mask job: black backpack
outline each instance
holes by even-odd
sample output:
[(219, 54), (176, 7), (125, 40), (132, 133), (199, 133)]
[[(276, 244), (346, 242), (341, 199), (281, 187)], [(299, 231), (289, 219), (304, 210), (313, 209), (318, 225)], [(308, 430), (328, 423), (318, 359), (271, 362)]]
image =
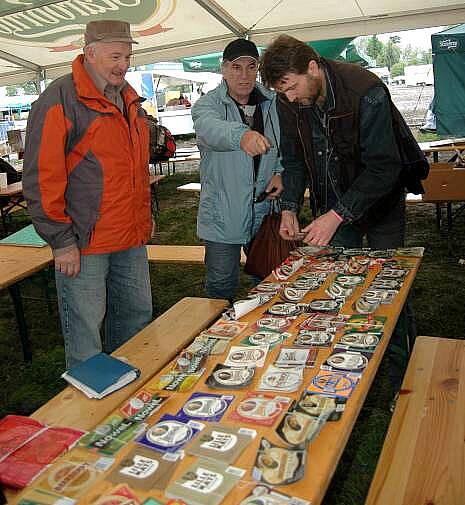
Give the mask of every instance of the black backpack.
[(425, 155), (419, 146), (410, 129), (402, 116), (395, 106), (390, 107), (392, 111), (393, 127), (402, 164), (402, 170), (400, 174), (400, 181), (407, 191), (414, 194), (424, 194), (425, 192), (421, 181), (427, 178), (430, 168), (429, 163)]
[(174, 156), (176, 149), (176, 145), (174, 138), (169, 129), (159, 124), (157, 119), (150, 115), (146, 115), (148, 125), (150, 134), (150, 163), (156, 163), (161, 161), (165, 161)]

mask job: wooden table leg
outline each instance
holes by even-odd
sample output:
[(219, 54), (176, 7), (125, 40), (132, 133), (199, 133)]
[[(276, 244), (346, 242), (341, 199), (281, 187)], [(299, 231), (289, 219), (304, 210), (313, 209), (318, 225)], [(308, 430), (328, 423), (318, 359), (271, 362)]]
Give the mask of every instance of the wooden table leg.
[(24, 361), (28, 362), (32, 362), (32, 353), (28, 333), (27, 327), (24, 315), (24, 310), (21, 297), (19, 285), (20, 284), (16, 283), (8, 287), (14, 305), (17, 322), (23, 351)]

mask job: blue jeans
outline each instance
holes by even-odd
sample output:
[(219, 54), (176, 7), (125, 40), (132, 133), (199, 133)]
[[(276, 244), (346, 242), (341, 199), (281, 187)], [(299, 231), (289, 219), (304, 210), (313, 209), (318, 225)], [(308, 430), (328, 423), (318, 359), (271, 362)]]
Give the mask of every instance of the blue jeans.
[(239, 288), (240, 262), (242, 244), (227, 244), (208, 241), (204, 241), (205, 247), (206, 280), (205, 285), (206, 294), (210, 298), (228, 299), (231, 303)]
[[(81, 255), (81, 270), (76, 278), (68, 277), (55, 270), (58, 303), (64, 340), (67, 369), (93, 355), (102, 351), (111, 353), (148, 324), (152, 318), (152, 302), (149, 272), (146, 247), (139, 247), (107, 254)], [(103, 346), (101, 330), (105, 319)]]

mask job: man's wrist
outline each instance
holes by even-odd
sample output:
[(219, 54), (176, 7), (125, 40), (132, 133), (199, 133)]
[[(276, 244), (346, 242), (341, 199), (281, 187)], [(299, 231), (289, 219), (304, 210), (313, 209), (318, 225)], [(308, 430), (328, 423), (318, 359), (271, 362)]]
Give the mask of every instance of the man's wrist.
[(335, 216), (340, 223), (344, 221), (343, 217), (338, 214), (334, 209), (331, 209), (329, 212), (334, 216)]

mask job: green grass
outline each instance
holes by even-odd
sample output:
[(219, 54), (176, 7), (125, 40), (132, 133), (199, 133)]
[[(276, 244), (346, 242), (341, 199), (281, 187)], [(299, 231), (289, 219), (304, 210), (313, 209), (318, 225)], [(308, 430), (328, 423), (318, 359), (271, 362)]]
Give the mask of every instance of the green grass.
[[(0, 292), (0, 418), (9, 413), (30, 414), (65, 386), (60, 376), (64, 368), (63, 344), (59, 325), (53, 279), (44, 271), (21, 283), (25, 312), (33, 350), (33, 363), (23, 364), (20, 344), (12, 303), (7, 290)], [(463, 301), (465, 297), (465, 267), (458, 264), (458, 258), (465, 258), (465, 212), (457, 218), (450, 243), (451, 256), (448, 251), (446, 238), (437, 232), (435, 222), (435, 207), (427, 204), (411, 204), (407, 210), (407, 245), (421, 245), (426, 247), (426, 253), (412, 289), (412, 297), (417, 319), (418, 334), (457, 338), (465, 338), (465, 319), (463, 315)], [(390, 419), (389, 405), (390, 389), (387, 373), (387, 362), (383, 360), (324, 501), (325, 505), (359, 505), (363, 503), (372, 477)], [(177, 192), (176, 186), (189, 182), (198, 181), (198, 174), (176, 174), (165, 179), (159, 186), (160, 211), (158, 231), (153, 243), (168, 244), (198, 244), (195, 229), (198, 194)], [(151, 265), (151, 273), (155, 316), (162, 313), (184, 296), (203, 296), (204, 266)], [(14, 217), (11, 228), (17, 229), (29, 223), (26, 216), (19, 214)], [(49, 284), (52, 300), (47, 304), (44, 287)], [(242, 293), (246, 292), (249, 286), (247, 278), (242, 276)]]

